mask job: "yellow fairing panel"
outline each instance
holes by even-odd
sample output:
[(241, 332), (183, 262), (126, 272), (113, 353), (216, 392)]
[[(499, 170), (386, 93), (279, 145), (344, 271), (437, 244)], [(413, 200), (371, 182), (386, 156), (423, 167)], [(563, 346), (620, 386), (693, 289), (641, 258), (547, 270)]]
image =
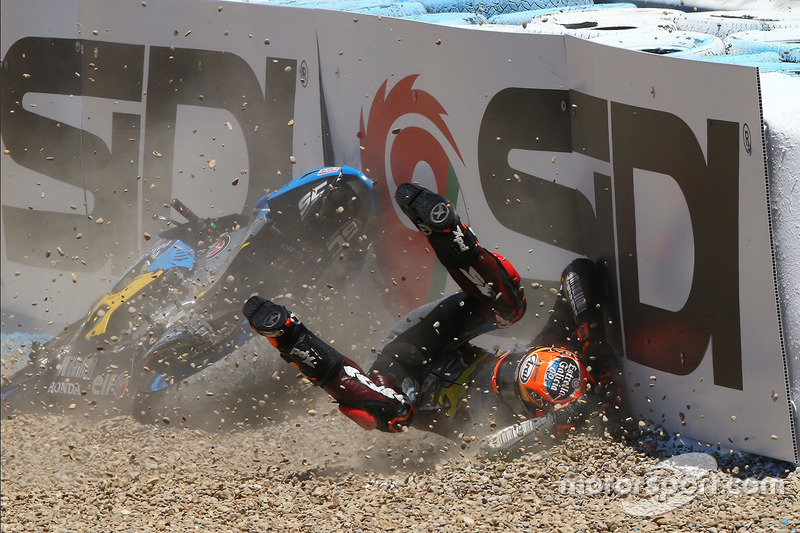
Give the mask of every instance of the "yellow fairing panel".
[[(156, 279), (163, 273), (163, 269), (153, 273), (150, 272), (139, 275), (127, 286), (119, 292), (105, 295), (95, 306), (92, 310), (88, 322), (95, 325), (84, 337), (88, 338), (105, 333), (111, 316), (121, 305), (127, 301), (137, 293)], [(104, 310), (102, 317), (99, 313)]]

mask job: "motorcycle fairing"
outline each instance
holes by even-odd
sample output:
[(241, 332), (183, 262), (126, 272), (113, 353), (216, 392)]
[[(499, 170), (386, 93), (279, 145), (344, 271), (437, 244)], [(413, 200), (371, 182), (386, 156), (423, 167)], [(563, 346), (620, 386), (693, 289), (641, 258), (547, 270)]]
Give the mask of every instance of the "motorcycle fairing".
[(173, 268), (184, 268), (190, 270), (195, 266), (195, 253), (192, 247), (180, 240), (176, 239), (164, 242), (155, 247), (149, 255), (153, 260), (146, 268), (146, 272), (135, 277), (122, 288), (117, 290), (119, 284), (99, 300), (90, 313), (86, 324), (92, 327), (85, 336), (86, 339), (106, 333), (110, 318), (121, 305), (154, 281), (166, 271)]
[(188, 331), (184, 328), (182, 329), (173, 330), (168, 332), (159, 339), (152, 347), (150, 351), (156, 351), (168, 343), (178, 338)]
[(87, 325), (93, 326), (85, 336), (88, 339), (94, 336), (100, 335), (105, 333), (110, 319), (113, 313), (124, 303), (163, 274), (164, 270), (159, 270), (155, 272), (147, 272), (139, 275), (132, 280), (128, 285), (118, 292), (113, 292), (106, 295), (94, 306), (87, 321)]
[[(123, 411), (144, 393), (157, 396), (160, 390), (174, 385), (224, 357), (247, 342), (253, 333), (247, 322), (235, 324), (241, 306), (234, 306), (232, 329), (216, 316), (205, 317), (212, 321), (211, 335), (183, 322), (184, 312), (198, 309), (228, 312), (195, 293), (215, 295), (214, 287), (220, 282), (220, 293), (227, 289), (229, 274), (233, 273), (237, 281), (254, 275), (248, 268), (260, 269), (285, 257), (294, 259), (294, 268), (285, 270), (292, 278), (277, 281), (275, 286), (284, 286), (293, 279), (311, 279), (327, 260), (336, 266), (348, 264), (339, 260), (337, 247), (340, 240), (347, 241), (353, 236), (348, 233), (358, 222), (358, 231), (374, 212), (377, 198), (372, 181), (359, 171), (348, 167), (332, 167), (309, 172), (261, 199), (247, 223), (238, 224), (243, 215), (229, 215), (224, 221), (190, 220), (166, 230), (154, 239), (153, 247), (134, 262), (82, 320), (72, 324), (56, 338), (31, 353), (31, 367), (16, 373), (3, 387), (4, 406), (21, 412), (36, 404), (40, 394), (45, 403), (64, 406), (74, 402), (74, 393), (92, 398), (96, 405), (112, 405)], [(300, 223), (302, 206), (307, 202), (315, 203), (327, 197), (327, 188), (340, 183), (351, 184), (360, 203), (348, 227), (321, 224), (321, 238), (307, 244), (306, 237), (318, 237)], [(59, 376), (59, 369), (74, 367), (76, 376)], [(136, 304), (137, 312), (129, 315), (129, 306)], [(160, 341), (155, 348), (148, 342), (154, 338)], [(307, 266), (313, 272), (309, 275), (300, 271)], [(232, 304), (225, 297), (215, 303)], [(204, 223), (218, 231), (206, 232)], [(154, 358), (149, 358), (157, 349), (160, 353)], [(18, 404), (8, 400), (19, 397)]]
[(216, 341), (210, 340), (215, 336), (212, 331), (203, 332), (190, 328), (182, 328), (167, 332), (152, 346), (144, 356), (144, 360), (148, 362), (149, 374), (140, 387), (140, 393), (150, 393), (159, 391), (211, 364), (215, 363), (246, 342), (252, 336), (252, 329), (246, 319), (241, 319), (234, 324), (231, 332)]
[(377, 195), (369, 178), (355, 168), (347, 166), (340, 167), (329, 167), (313, 170), (289, 182), (275, 191), (262, 197), (255, 205), (253, 211), (252, 216), (268, 215), (271, 209), (281, 210), (280, 206), (275, 205), (269, 206), (271, 201), (274, 205), (278, 199), (293, 197), (293, 192), (303, 192), (307, 195), (313, 194), (313, 190), (305, 192), (310, 184), (317, 182), (321, 184), (330, 184), (332, 179), (344, 178), (345, 176), (352, 180), (361, 181), (370, 196), (370, 211), (366, 218), (371, 218), (374, 213), (374, 207), (377, 202)]
[(280, 196), (295, 190), (305, 187), (308, 183), (319, 180), (324, 180), (332, 176), (338, 176), (342, 174), (342, 167), (330, 167), (311, 171), (297, 178), (292, 180), (275, 191), (262, 197), (256, 204), (253, 211), (253, 217), (269, 211), (269, 201), (277, 199)]
[(195, 258), (195, 253), (193, 248), (180, 240), (176, 240), (168, 246), (163, 248), (154, 258), (153, 262), (148, 266), (147, 271), (152, 272), (160, 270), (167, 270), (170, 268), (180, 267), (190, 269), (194, 268)]

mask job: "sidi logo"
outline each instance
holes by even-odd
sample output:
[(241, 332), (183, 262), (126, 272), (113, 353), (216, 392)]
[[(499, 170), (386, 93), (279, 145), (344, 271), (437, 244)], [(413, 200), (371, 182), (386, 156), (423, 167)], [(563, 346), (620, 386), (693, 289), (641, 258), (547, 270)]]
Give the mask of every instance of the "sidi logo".
[[(621, 285), (620, 313), (624, 322), (624, 340), (627, 358), (652, 368), (677, 375), (686, 375), (697, 369), (711, 342), (714, 384), (729, 388), (742, 390), (742, 355), (739, 306), (738, 214), (739, 154), (739, 123), (707, 119), (705, 147), (685, 121), (670, 113), (608, 101), (574, 91), (510, 88), (498, 92), (488, 104), (480, 126), (478, 152), (480, 178), (487, 203), (498, 221), (514, 231), (574, 252), (603, 260), (617, 270)], [(680, 309), (666, 309), (643, 301), (638, 260), (636, 203), (634, 195), (634, 171), (650, 171), (668, 177), (683, 195), (690, 220), (694, 261), (687, 298)], [(595, 198), (590, 200), (578, 190), (511, 168), (508, 153), (516, 149), (533, 151), (579, 153), (604, 162), (613, 161), (613, 179), (599, 173), (594, 174)], [(500, 178), (516, 174), (522, 177), (520, 182)], [(506, 202), (508, 198), (520, 198), (519, 204)]]
[[(15, 42), (4, 56), (0, 103), (2, 139), (11, 158), (19, 165), (95, 195), (91, 213), (36, 211), (3, 205), (4, 225), (16, 228), (48, 228), (37, 236), (37, 245), (51, 250), (82, 232), (93, 246), (81, 256), (86, 265), (72, 261), (67, 269), (98, 270), (107, 262), (104, 253), (111, 249), (135, 250), (138, 241), (137, 216), (143, 219), (143, 231), (158, 232), (159, 226), (143, 212), (150, 206), (162, 206), (171, 200), (178, 106), (195, 106), (227, 110), (240, 125), (248, 153), (249, 177), (246, 205), (253, 206), (265, 189), (276, 188), (291, 176), (292, 130), (283, 126), (294, 117), (297, 60), (265, 58), (266, 85), (263, 89), (250, 65), (234, 53), (214, 51), (80, 40), (28, 37)], [(143, 92), (147, 93), (144, 115), (112, 112), (110, 144), (89, 132), (40, 115), (21, 105), (28, 94), (74, 95), (119, 101), (144, 102)], [(7, 259), (35, 266), (51, 266), (43, 254), (30, 254), (30, 244), (25, 231), (5, 233)], [(144, 187), (141, 198), (137, 196), (138, 176), (159, 178), (159, 187)], [(88, 224), (86, 214), (94, 219), (119, 220), (116, 224)], [(105, 181), (113, 175), (120, 190)], [(141, 167), (137, 164), (141, 147), (145, 155)], [(236, 85), (224, 82), (235, 78)]]

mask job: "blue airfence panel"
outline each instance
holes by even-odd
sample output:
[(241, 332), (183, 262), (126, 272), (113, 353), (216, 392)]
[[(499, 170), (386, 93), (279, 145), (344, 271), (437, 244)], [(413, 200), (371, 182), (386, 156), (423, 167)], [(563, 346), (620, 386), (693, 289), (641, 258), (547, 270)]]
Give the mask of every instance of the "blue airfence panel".
[(409, 17), (405, 17), (406, 19), (424, 22), (447, 25), (475, 25), (488, 23), (488, 20), (483, 15), (472, 13), (425, 13), (427, 14), (413, 16)]
[(601, 9), (630, 8), (638, 7), (632, 3), (613, 3), (611, 4), (596, 4), (572, 6), (556, 7), (524, 11), (513, 13), (498, 15), (489, 18), (489, 23), (494, 24), (515, 25), (519, 25), (525, 22), (529, 22), (532, 18), (553, 13)]
[(592, 0), (507, 0), (503, 1), (473, 0), (420, 0), (429, 13), (442, 13), (446, 12), (465, 13), (479, 13), (487, 17), (503, 14), (534, 10), (574, 6), (594, 5)]
[(758, 67), (761, 72), (778, 72), (795, 76), (800, 76), (800, 62), (791, 62), (783, 60), (780, 54), (773, 52), (760, 52), (762, 53), (724, 55), (698, 58), (698, 60), (720, 63), (740, 65), (754, 67)]

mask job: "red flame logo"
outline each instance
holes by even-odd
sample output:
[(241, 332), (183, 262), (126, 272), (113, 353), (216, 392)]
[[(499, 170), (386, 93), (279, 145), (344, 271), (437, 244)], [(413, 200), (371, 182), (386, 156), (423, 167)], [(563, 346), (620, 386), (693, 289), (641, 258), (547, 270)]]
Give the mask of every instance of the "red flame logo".
[[(360, 118), (361, 161), (364, 172), (379, 184), (378, 221), (383, 233), (378, 240), (376, 252), (383, 275), (390, 282), (392, 301), (388, 305), (401, 313), (407, 313), (428, 300), (432, 290), (444, 287), (432, 287), (436, 262), (434, 254), (424, 237), (408, 226), (405, 216), (395, 207), (393, 196), (398, 185), (413, 180), (415, 171), (424, 162), (432, 172), (438, 194), (447, 195), (454, 204), (459, 190), (457, 179), (449, 158), (439, 139), (444, 138), (463, 166), (463, 159), (443, 118), (447, 115), (442, 105), (427, 92), (412, 87), (419, 75), (411, 75), (400, 80), (386, 95), (387, 80), (381, 85), (369, 110), (366, 128), (363, 109)], [(422, 126), (397, 126), (411, 121), (424, 122)], [(436, 131), (429, 131), (431, 123)]]

